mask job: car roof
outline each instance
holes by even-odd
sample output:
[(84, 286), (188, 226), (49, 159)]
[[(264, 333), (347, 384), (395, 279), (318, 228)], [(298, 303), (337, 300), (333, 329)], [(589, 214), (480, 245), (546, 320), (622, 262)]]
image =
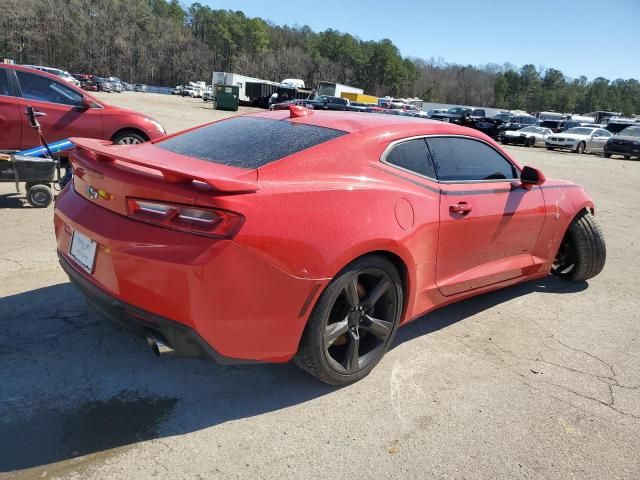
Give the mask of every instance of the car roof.
[(394, 115), (387, 115), (371, 113), (311, 110), (311, 114), (291, 119), (289, 110), (285, 109), (251, 114), (254, 116), (277, 120), (288, 120), (299, 123), (340, 130), (351, 133), (362, 132), (372, 135), (390, 135), (395, 136), (400, 135), (404, 136), (438, 134), (452, 134), (472, 136), (485, 139), (487, 137), (479, 131), (449, 123), (417, 117)]

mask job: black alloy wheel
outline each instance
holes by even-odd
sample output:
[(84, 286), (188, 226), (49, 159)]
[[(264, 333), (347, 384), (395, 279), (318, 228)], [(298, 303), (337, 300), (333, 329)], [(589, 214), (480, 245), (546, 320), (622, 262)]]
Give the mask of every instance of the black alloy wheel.
[(325, 382), (336, 385), (349, 384), (366, 376), (385, 354), (396, 332), (402, 310), (403, 295), (400, 277), (392, 263), (384, 257), (368, 256), (356, 261), (342, 271), (325, 290), (309, 319), (295, 361), (300, 366)]

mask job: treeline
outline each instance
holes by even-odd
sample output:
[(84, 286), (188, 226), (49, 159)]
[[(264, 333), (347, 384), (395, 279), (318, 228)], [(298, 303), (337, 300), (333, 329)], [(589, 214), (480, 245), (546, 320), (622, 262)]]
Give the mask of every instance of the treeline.
[(589, 82), (585, 77), (570, 79), (554, 68), (540, 69), (528, 64), (519, 69), (509, 64), (477, 67), (449, 64), (439, 61), (403, 57), (391, 40), (364, 41), (347, 33), (331, 30), (316, 33), (306, 26), (296, 27), (274, 25), (259, 18), (249, 18), (239, 11), (216, 10), (196, 2), (185, 8), (176, 0), (0, 0), (0, 57), (13, 58), (16, 62), (55, 66), (69, 71), (117, 76), (128, 81), (171, 86), (191, 80), (210, 80), (213, 71), (231, 71), (276, 81), (290, 77), (304, 79), (310, 86), (326, 79), (357, 86), (374, 95), (415, 96), (431, 102), (490, 106), (531, 111), (549, 110), (585, 113), (591, 111), (608, 109), (630, 113), (640, 113), (640, 83), (634, 79), (610, 81), (602, 77)]

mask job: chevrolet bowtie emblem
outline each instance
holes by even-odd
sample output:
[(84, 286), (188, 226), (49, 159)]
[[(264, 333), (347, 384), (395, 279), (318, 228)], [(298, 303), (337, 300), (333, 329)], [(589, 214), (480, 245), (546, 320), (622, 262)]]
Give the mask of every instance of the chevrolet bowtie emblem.
[(88, 197), (92, 200), (95, 200), (99, 198), (106, 200), (110, 200), (114, 197), (109, 193), (103, 190), (97, 190), (90, 186), (88, 187), (87, 188), (87, 193)]

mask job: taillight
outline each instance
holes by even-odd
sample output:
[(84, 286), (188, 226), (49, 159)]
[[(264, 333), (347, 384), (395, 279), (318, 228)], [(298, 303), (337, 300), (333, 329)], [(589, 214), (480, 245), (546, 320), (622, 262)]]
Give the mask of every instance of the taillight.
[(215, 238), (232, 238), (237, 232), (244, 221), (244, 215), (220, 209), (204, 208), (180, 205), (148, 200), (128, 198), (127, 203), (128, 216), (133, 219), (147, 223), (173, 229), (207, 236)]

